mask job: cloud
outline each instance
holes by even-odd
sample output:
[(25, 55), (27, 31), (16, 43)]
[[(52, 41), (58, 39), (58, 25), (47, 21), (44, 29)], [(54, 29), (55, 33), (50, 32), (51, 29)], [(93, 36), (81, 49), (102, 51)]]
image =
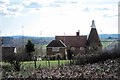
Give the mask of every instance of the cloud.
[(20, 10), (22, 6), (20, 5), (8, 5), (7, 8), (7, 10), (11, 12), (15, 12), (20, 11)]
[(14, 2), (7, 0), (3, 0), (5, 1), (0, 1), (0, 16), (5, 16), (9, 17), (10, 15), (15, 16), (17, 16), (21, 14), (20, 11), (24, 8), (21, 6), (24, 6), (20, 3), (19, 3), (12, 1)]
[(1, 4), (9, 4), (9, 0), (1, 0), (0, 3)]
[(11, 0), (10, 1), (8, 0), (8, 2), (4, 2), (2, 1), (0, 2), (1, 4), (5, 4), (5, 3), (8, 5), (0, 6), (0, 11), (2, 8), (2, 12), (0, 12), (0, 14), (2, 14), (4, 16), (9, 15), (13, 15), (11, 16), (18, 14), (20, 15), (21, 13), (21, 15), (26, 14), (26, 15), (40, 13), (41, 11), (41, 9), (46, 8), (52, 9), (57, 8), (62, 8), (60, 7), (64, 8), (61, 6), (66, 6), (66, 7), (70, 5), (71, 4), (75, 5), (76, 3), (77, 5), (77, 0), (16, 0), (18, 1), (14, 0), (13, 1)]
[(114, 17), (118, 17), (118, 15), (116, 14), (111, 15), (107, 14), (104, 14), (103, 17), (110, 18)]
[[(41, 0), (36, 1), (38, 0), (31, 0), (29, 1), (30, 0), (23, 2), (24, 6), (24, 12), (25, 10), (26, 14), (30, 15), (32, 14), (36, 14), (40, 13), (38, 14), (43, 13), (46, 11), (47, 8), (47, 14), (48, 12), (48, 11), (53, 8), (56, 7), (62, 7), (58, 4), (56, 4), (52, 1), (54, 0), (47, 1), (49, 0), (43, 0), (45, 1)], [(49, 9), (49, 10), (48, 10), (48, 9)]]
[(82, 10), (84, 12), (90, 12), (90, 9), (87, 7)]
[(49, 7), (61, 7), (61, 5), (53, 3), (49, 4)]
[(59, 3), (60, 4), (66, 4), (67, 3), (66, 0), (55, 0), (54, 3), (58, 3), (57, 4)]
[(27, 8), (38, 8), (42, 7), (42, 4), (40, 4), (36, 2), (31, 2), (30, 4), (25, 6)]
[(9, 1), (8, 0), (4, 1), (6, 0), (1, 0), (0, 3), (0, 11), (1, 11), (7, 8), (7, 6), (9, 3)]
[(112, 4), (117, 2), (119, 1), (113, 0), (91, 0), (93, 1), (89, 0), (83, 0), (85, 1), (81, 1), (85, 4), (89, 4), (93, 5), (94, 4), (101, 5)]
[(76, 4), (80, 1), (74, 0), (55, 0), (54, 3), (55, 4), (59, 4), (63, 5), (70, 4)]
[[(109, 5), (108, 4), (110, 5), (114, 3), (111, 3), (116, 1), (106, 0), (105, 1), (97, 0), (99, 1), (93, 0), (94, 1), (88, 0), (81, 1), (77, 0), (1, 0), (0, 3), (0, 14), (4, 16), (9, 15), (23, 15), (27, 14), (25, 15), (40, 13), (42, 8), (42, 10), (45, 9), (46, 11), (47, 7), (49, 9), (55, 10), (58, 9), (59, 12), (59, 10), (63, 12), (61, 13), (67, 13), (68, 15), (67, 11), (69, 11), (66, 9), (69, 9), (70, 10), (69, 12), (73, 10), (72, 9), (78, 10), (78, 9), (82, 12), (94, 12), (95, 10), (98, 11), (107, 11), (111, 10), (111, 7), (105, 5)], [(98, 4), (102, 4), (103, 5), (98, 5)], [(54, 9), (55, 7), (56, 9)], [(70, 9), (71, 7), (71, 10)]]
[(95, 8), (95, 10), (104, 11), (111, 10), (108, 8)]

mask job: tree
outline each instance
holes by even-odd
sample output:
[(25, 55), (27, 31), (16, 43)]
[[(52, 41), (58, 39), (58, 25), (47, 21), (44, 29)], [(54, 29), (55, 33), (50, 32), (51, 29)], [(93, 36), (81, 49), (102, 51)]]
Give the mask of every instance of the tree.
[(4, 57), (3, 56), (3, 61), (6, 62), (10, 63), (12, 68), (16, 71), (20, 71), (21, 69), (22, 64), (23, 62), (22, 61), (24, 60), (24, 56), (22, 52), (14, 53), (15, 52), (11, 53), (10, 53)]
[(29, 53), (35, 51), (34, 46), (34, 44), (30, 41), (32, 40), (28, 40), (28, 43), (26, 45), (26, 51)]
[(60, 65), (60, 55), (57, 55), (58, 65), (59, 67)]
[(25, 49), (28, 55), (29, 60), (31, 60), (33, 56), (32, 52), (36, 51), (35, 50), (34, 45), (31, 41), (32, 40), (28, 40), (27, 44), (26, 45)]
[(69, 47), (67, 50), (67, 57), (69, 61), (70, 59), (70, 66), (72, 62), (73, 61), (71, 61), (73, 57), (72, 55), (73, 53)]
[(67, 57), (70, 61), (72, 58), (72, 54), (73, 54), (71, 50), (69, 48), (67, 51)]

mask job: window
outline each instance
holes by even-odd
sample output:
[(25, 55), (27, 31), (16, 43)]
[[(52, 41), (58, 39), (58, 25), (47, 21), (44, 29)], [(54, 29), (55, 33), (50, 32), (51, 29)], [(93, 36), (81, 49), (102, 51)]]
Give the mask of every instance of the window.
[(92, 47), (89, 47), (89, 50), (92, 50)]
[(75, 47), (71, 47), (71, 50), (75, 50)]
[(52, 50), (54, 52), (59, 52), (59, 48), (57, 47), (53, 47)]
[(84, 50), (84, 47), (80, 47), (80, 50)]

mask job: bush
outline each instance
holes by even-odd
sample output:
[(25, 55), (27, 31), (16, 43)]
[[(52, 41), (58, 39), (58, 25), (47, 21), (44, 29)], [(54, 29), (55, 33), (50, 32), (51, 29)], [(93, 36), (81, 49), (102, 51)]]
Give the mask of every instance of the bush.
[(2, 69), (8, 72), (10, 72), (12, 70), (11, 65), (2, 65)]
[(102, 61), (104, 61), (110, 59), (120, 58), (120, 54), (119, 51), (113, 50), (115, 51), (110, 52), (112, 53), (106, 52), (104, 52), (96, 54), (92, 54), (82, 55), (76, 58), (77, 59), (75, 64), (80, 65), (91, 63), (96, 63)]

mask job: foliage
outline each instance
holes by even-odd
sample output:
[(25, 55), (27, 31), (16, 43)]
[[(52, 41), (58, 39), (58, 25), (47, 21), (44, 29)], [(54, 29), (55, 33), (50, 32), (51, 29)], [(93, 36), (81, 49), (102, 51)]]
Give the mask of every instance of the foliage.
[(89, 54), (77, 57), (76, 60), (77, 58), (76, 63), (77, 64), (79, 65), (91, 63), (96, 63), (102, 61), (104, 61), (110, 59), (120, 58), (120, 54), (118, 50), (114, 50), (111, 52), (104, 52), (96, 54)]
[(26, 52), (28, 55), (28, 57), (31, 61), (33, 54), (32, 56), (32, 52), (34, 52), (35, 51), (34, 46), (34, 45), (29, 39), (25, 47)]
[(35, 51), (34, 46), (34, 45), (29, 39), (28, 42), (26, 45), (26, 51), (27, 53), (31, 53), (31, 52)]
[(70, 59), (71, 61), (72, 57), (73, 52), (69, 49), (67, 49), (67, 57), (69, 61)]
[[(15, 60), (15, 53), (10, 53), (8, 54), (3, 54), (2, 56), (2, 60), (5, 62), (10, 62), (14, 60)], [(3, 55), (4, 55), (4, 56), (3, 57)]]
[[(11, 55), (15, 57), (13, 59), (9, 58), (11, 59), (4, 61), (10, 63), (12, 68), (16, 71), (20, 71), (20, 68), (22, 64), (21, 63), (20, 56), (19, 59), (17, 54), (15, 55)], [(4, 68), (3, 65), (2, 67)]]
[(41, 56), (42, 57), (46, 55), (46, 45), (39, 44), (35, 44), (34, 49), (35, 47), (35, 55), (37, 56)]
[[(3, 57), (3, 61), (6, 62), (10, 63), (12, 68), (11, 70), (14, 69), (16, 71), (20, 71), (22, 63), (22, 61), (26, 60), (25, 50), (23, 48), (19, 48), (17, 51), (17, 53), (12, 52), (14, 53), (10, 53), (6, 55)], [(2, 66), (3, 68), (5, 67), (3, 66)]]
[(87, 51), (88, 54), (97, 53), (98, 51), (98, 46), (96, 44), (92, 43), (89, 48), (88, 53)]
[(65, 80), (63, 79), (68, 80), (93, 80), (95, 78), (96, 80), (98, 79), (102, 80), (103, 79), (119, 80), (120, 79), (119, 75), (120, 77), (120, 68), (119, 66), (120, 64), (118, 59), (109, 60), (111, 59), (107, 60), (106, 61), (93, 64), (79, 65), (81, 66), (77, 65), (65, 66), (65, 65), (63, 66), (51, 68), (46, 68), (42, 67), (44, 68), (33, 69), (27, 68), (29, 70), (24, 69), (26, 70), (22, 70), (19, 72), (14, 72), (8, 73), (10, 72), (5, 72), (5, 74), (3, 78), (3, 80), (5, 79), (5, 80), (9, 78), (10, 80), (10, 78), (15, 79), (24, 79), (22, 80), (26, 79), (31, 80), (37, 79), (44, 80), (48, 79), (46, 80)]

